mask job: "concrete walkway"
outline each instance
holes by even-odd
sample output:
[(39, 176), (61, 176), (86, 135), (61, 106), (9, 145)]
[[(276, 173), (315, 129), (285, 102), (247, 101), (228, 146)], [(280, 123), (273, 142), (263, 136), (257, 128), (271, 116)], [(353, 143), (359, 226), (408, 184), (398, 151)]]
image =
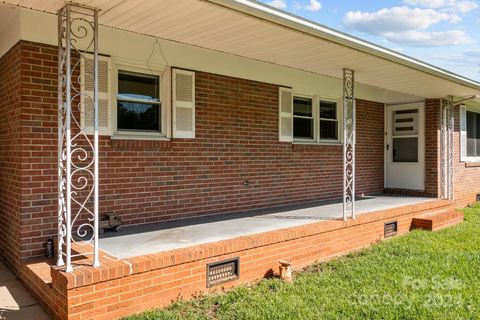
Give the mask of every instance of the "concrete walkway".
[(0, 264), (0, 320), (49, 320), (51, 319), (32, 296), (29, 293), (26, 289), (6, 267), (1, 261)]

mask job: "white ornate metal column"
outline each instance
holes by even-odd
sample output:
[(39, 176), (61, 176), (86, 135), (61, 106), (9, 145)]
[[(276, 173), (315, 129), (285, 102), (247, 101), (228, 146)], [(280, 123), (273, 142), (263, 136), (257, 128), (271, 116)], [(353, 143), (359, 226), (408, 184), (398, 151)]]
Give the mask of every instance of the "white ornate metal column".
[(448, 200), (453, 200), (454, 191), (453, 187), (454, 183), (454, 165), (453, 167), (454, 159), (454, 110), (452, 97), (448, 97), (441, 100), (441, 139), (440, 143), (441, 147), (441, 198)]
[[(58, 13), (58, 229), (57, 266), (64, 266), (67, 272), (72, 271), (72, 258), (79, 255), (93, 255), (92, 266), (99, 266), (98, 247), (98, 128), (98, 10), (68, 3)], [(93, 248), (91, 252), (83, 252), (79, 254), (72, 254), (72, 247), (74, 243), (91, 244)], [(91, 123), (82, 123), (81, 119), (85, 104), (92, 106), (94, 111)], [(84, 82), (89, 84), (92, 88), (93, 95), (88, 95), (81, 89)], [(82, 67), (92, 75), (89, 79), (81, 79), (87, 72), (81, 73)], [(93, 63), (87, 63), (87, 55), (93, 55)]]
[(343, 69), (343, 128), (344, 132), (343, 141), (344, 170), (343, 175), (343, 217), (346, 221), (349, 215), (355, 220), (355, 143), (356, 137), (355, 118), (354, 71), (349, 69)]

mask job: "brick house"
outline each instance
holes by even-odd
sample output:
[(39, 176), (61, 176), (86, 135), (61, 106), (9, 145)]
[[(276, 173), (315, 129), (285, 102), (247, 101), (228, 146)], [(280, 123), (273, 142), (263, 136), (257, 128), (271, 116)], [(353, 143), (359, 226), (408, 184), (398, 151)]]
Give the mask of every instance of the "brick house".
[[(64, 5), (64, 1), (7, 0), (0, 7), (2, 34), (0, 41), (0, 170), (0, 258), (11, 268), (55, 319), (112, 319), (168, 303), (180, 294), (184, 297), (220, 285), (228, 287), (258, 279), (277, 270), (279, 259), (289, 259), (296, 268), (358, 249), (389, 236), (406, 233), (417, 224), (434, 229), (459, 222), (464, 218), (451, 209), (477, 201), (480, 193), (480, 131), (475, 127), (480, 124), (480, 83), (248, 0), (218, 0), (146, 1), (141, 7), (134, 1), (77, 1), (90, 7)], [(99, 221), (109, 212), (120, 218), (122, 230), (99, 235)], [(56, 259), (44, 257), (49, 238), (55, 241)], [(86, 16), (89, 31), (75, 15)], [(96, 42), (85, 41), (87, 34)]]

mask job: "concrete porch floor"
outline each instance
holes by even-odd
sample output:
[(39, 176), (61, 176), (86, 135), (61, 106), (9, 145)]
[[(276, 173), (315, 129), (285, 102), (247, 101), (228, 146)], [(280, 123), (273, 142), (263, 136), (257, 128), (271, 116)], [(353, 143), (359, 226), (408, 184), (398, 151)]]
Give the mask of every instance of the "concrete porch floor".
[[(126, 227), (117, 232), (106, 232), (99, 241), (100, 248), (109, 254), (118, 258), (126, 258), (177, 249), (270, 231), (313, 223), (325, 220), (338, 219), (342, 217), (343, 203), (339, 200), (327, 200), (288, 206), (257, 210), (240, 213), (187, 219), (179, 221), (155, 224)], [(357, 215), (421, 203), (433, 200), (435, 198), (416, 197), (383, 194), (358, 199), (356, 203)]]
[(27, 290), (6, 267), (1, 261), (0, 264), (0, 320), (23, 320), (27, 319), (38, 320), (49, 320), (51, 319)]

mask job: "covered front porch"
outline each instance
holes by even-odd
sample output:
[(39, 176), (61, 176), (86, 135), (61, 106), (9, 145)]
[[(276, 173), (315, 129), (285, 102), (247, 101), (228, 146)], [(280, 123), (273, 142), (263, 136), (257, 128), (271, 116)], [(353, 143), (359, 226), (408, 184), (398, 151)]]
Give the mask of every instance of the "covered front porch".
[[(177, 6), (176, 14), (166, 17), (153, 0), (145, 8), (127, 0), (113, 4), (100, 1), (79, 1), (90, 6), (67, 4), (61, 9), (58, 1), (39, 4), (36, 9), (58, 14), (58, 172), (58, 221), (50, 224), (58, 228), (55, 259), (23, 260), (21, 273), (25, 282), (52, 315), (59, 319), (113, 319), (150, 308), (163, 306), (178, 298), (217, 288), (233, 286), (277, 274), (279, 260), (288, 260), (296, 268), (360, 249), (386, 238), (411, 231), (413, 219), (453, 207), (454, 97), (470, 94), (472, 83), (431, 66), (281, 13), (248, 1), (189, 1), (167, 4)], [(173, 104), (164, 119), (175, 119), (166, 125), (169, 133), (157, 140), (125, 139), (113, 133), (107, 108), (107, 124), (102, 127), (99, 121), (100, 105), (117, 93), (100, 91), (102, 59), (140, 43), (154, 51), (169, 84), (161, 88)], [(296, 142), (293, 131), (295, 94), (309, 89), (313, 92), (309, 101), (317, 104), (319, 95), (327, 96), (338, 110), (332, 120), (337, 123), (335, 141), (321, 141), (318, 127), (309, 144)], [(395, 143), (406, 138), (416, 146), (415, 152), (397, 161), (416, 164), (416, 170), (388, 166)], [(132, 225), (99, 236), (99, 219), (110, 210), (118, 212)], [(173, 95), (177, 83), (167, 77), (181, 75), (189, 79), (182, 88), (189, 100), (185, 101)], [(136, 49), (116, 58), (150, 69), (150, 57), (139, 62)], [(175, 115), (182, 108), (187, 110), (186, 130), (177, 130)], [(236, 213), (237, 208), (267, 207), (270, 200), (278, 204), (292, 203), (296, 204)], [(229, 274), (219, 282), (210, 272), (219, 265)], [(436, 102), (429, 119), (422, 118), (430, 98)], [(384, 123), (398, 118), (401, 134), (392, 137), (395, 125)], [(196, 215), (206, 216), (152, 224), (145, 221), (171, 220)], [(456, 223), (462, 218), (452, 213), (445, 223)], [(371, 189), (399, 192), (368, 195)], [(152, 21), (151, 30), (141, 23), (144, 19)], [(296, 43), (304, 44), (299, 59)], [(310, 199), (340, 198), (304, 203)], [(164, 29), (167, 20), (176, 28)], [(91, 123), (86, 122), (87, 104)], [(177, 73), (175, 67), (190, 71)], [(256, 196), (258, 202), (245, 203)], [(434, 197), (409, 196), (430, 194)], [(266, 48), (264, 38), (271, 39)], [(135, 39), (140, 34), (148, 39)], [(303, 188), (307, 180), (310, 190)]]
[(164, 306), (179, 298), (186, 298), (199, 293), (231, 287), (266, 277), (278, 276), (279, 262), (287, 260), (295, 271), (316, 261), (322, 261), (366, 247), (383, 239), (409, 232), (413, 227), (414, 218), (433, 221), (433, 216), (439, 216), (443, 227), (463, 221), (463, 214), (450, 210), (452, 202), (431, 198), (382, 194), (357, 199), (357, 219), (344, 221), (342, 217), (342, 202), (335, 200), (246, 212), (225, 216), (197, 218), (177, 222), (131, 227), (115, 232), (107, 232), (100, 238), (99, 267), (92, 267), (91, 245), (74, 244), (72, 249), (76, 257), (72, 260), (73, 271), (67, 272), (61, 267), (56, 267), (54, 259), (43, 258), (24, 261), (21, 268), (22, 278), (49, 313), (60, 319), (114, 319), (151, 308)]
[[(157, 253), (238, 238), (312, 224), (319, 223), (323, 221), (343, 220), (343, 199), (332, 199), (334, 200), (319, 201), (243, 212), (187, 219), (164, 223), (126, 227), (117, 232), (111, 231), (100, 236), (99, 245), (102, 250), (110, 255), (120, 259)], [(436, 198), (408, 196), (391, 194), (379, 194), (365, 197), (357, 197), (356, 208), (357, 215), (365, 215), (385, 211), (396, 211), (404, 213), (418, 205), (432, 204), (437, 203)]]

